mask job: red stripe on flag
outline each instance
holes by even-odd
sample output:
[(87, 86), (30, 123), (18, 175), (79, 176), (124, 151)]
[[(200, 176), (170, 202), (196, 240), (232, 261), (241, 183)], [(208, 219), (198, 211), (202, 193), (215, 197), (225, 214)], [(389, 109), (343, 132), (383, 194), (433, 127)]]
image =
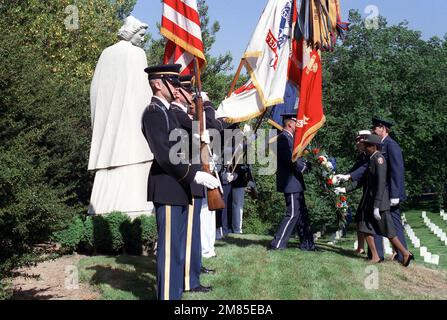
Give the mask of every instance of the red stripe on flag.
[(200, 26), (200, 18), (198, 12), (194, 9), (189, 6), (185, 3), (180, 0), (165, 0), (164, 3), (172, 8), (180, 14)]
[(304, 66), (302, 73), (302, 78), (301, 82), (299, 107), (297, 115), (297, 127), (295, 132), (293, 157), (294, 161), (299, 157), (301, 157), (305, 148), (310, 142), (318, 130), (323, 126), (325, 119), (323, 111), (322, 96), (322, 64), (318, 52), (313, 49), (310, 55), (310, 60), (307, 66)]
[(177, 36), (197, 49), (203, 52), (204, 50), (202, 41), (194, 36), (165, 17), (163, 15), (162, 20), (162, 26)]

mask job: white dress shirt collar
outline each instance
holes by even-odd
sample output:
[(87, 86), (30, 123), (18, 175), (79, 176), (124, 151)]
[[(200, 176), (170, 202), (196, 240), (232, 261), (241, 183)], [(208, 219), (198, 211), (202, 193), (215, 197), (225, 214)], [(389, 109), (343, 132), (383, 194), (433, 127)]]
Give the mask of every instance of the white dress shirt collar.
[(154, 95), (153, 97), (157, 99), (161, 102), (162, 102), (165, 107), (169, 110), (170, 109), (170, 105), (168, 101), (165, 99)]

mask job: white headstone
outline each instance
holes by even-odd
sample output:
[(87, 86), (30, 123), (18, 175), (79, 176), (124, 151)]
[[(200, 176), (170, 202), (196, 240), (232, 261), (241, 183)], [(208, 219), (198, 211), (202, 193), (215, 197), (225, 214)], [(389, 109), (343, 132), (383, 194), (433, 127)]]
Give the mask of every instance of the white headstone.
[(422, 247), (424, 246), (420, 247), (420, 256), (424, 257), (427, 252), (427, 247)]
[(426, 212), (424, 211), (422, 211), (422, 217), (426, 217)]
[(420, 239), (415, 239), (414, 243), (414, 247), (416, 248), (420, 248)]
[(442, 214), (444, 214), (444, 209), (441, 209), (440, 212)]
[(427, 252), (424, 256), (424, 262), (429, 263), (433, 262), (432, 261), (432, 254), (429, 252)]
[(358, 243), (357, 239), (354, 243), (354, 249), (357, 249), (358, 247)]
[(439, 261), (440, 257), (439, 255), (432, 255), (431, 259), (431, 263), (435, 265), (439, 265)]

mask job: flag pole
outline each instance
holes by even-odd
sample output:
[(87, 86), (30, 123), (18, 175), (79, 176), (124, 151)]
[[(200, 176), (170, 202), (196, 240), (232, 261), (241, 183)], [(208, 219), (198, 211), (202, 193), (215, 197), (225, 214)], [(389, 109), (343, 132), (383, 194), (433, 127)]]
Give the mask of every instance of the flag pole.
[(244, 64), (244, 58), (241, 58), (238, 68), (231, 85), (230, 90), (227, 96), (227, 98), (231, 96), (231, 95), (234, 91), (235, 86), (240, 75), (242, 68)]
[[(205, 130), (206, 125), (204, 115), (203, 101), (201, 93), (202, 91), (201, 76), (199, 66), (198, 58), (194, 56), (194, 69), (196, 85), (197, 94), (196, 95), (196, 110), (197, 118), (199, 122), (199, 126), (200, 136), (202, 136)], [(218, 188), (210, 190), (210, 189), (207, 190), (208, 206), (210, 211), (218, 210), (225, 208), (225, 203), (222, 194)], [(209, 163), (209, 152), (207, 144), (202, 142), (200, 147), (202, 169), (209, 174), (212, 174)]]

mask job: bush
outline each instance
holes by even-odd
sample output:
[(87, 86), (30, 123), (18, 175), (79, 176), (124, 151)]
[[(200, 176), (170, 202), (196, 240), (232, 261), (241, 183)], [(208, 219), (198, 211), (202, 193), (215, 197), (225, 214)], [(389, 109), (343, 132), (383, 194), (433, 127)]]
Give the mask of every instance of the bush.
[(89, 216), (85, 219), (84, 224), (84, 228), (83, 237), (80, 243), (80, 245), (78, 249), (82, 251), (86, 251), (89, 253), (94, 253), (95, 249), (94, 234), (94, 216)]
[(79, 216), (74, 218), (71, 224), (65, 229), (61, 231), (55, 232), (53, 236), (53, 240), (60, 244), (63, 252), (67, 252), (67, 253), (75, 251), (77, 249), (84, 238), (84, 223)]
[(110, 237), (108, 244), (105, 248), (106, 252), (115, 254), (122, 252), (125, 243), (126, 225), (130, 225), (131, 221), (127, 215), (120, 212), (113, 212), (105, 216), (106, 224), (106, 229), (104, 234)]
[(141, 237), (144, 248), (148, 250), (148, 249), (152, 248), (157, 240), (157, 236), (158, 232), (157, 231), (156, 220), (155, 216), (142, 216), (134, 220), (135, 225), (140, 223), (141, 227)]
[(157, 238), (157, 234), (156, 221), (155, 216), (141, 216), (134, 219), (132, 223), (126, 223), (123, 225), (123, 229), (126, 236), (125, 243), (126, 253), (135, 255), (139, 255), (143, 253), (143, 250), (148, 251), (152, 248), (155, 243)]
[(141, 255), (145, 249), (147, 251), (152, 248), (156, 241), (157, 235), (156, 221), (155, 216), (141, 216), (131, 221), (127, 215), (119, 212), (115, 212), (105, 216), (88, 216), (84, 222), (79, 217), (73, 220), (71, 224), (62, 231), (56, 232), (52, 238), (62, 246), (63, 252), (76, 250), (81, 251), (85, 251), (91, 254), (101, 253), (106, 254), (117, 254), (123, 252), (134, 255)]

